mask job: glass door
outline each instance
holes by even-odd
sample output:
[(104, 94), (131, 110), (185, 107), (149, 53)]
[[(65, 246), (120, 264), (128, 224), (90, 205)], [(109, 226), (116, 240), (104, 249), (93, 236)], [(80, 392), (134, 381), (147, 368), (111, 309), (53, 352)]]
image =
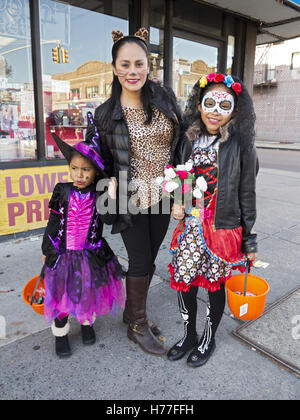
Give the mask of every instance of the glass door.
[(201, 38), (188, 38), (183, 34), (175, 33), (173, 40), (173, 89), (180, 105), (184, 109), (189, 95), (195, 83), (204, 75), (206, 75), (212, 72), (216, 72), (218, 68), (219, 44), (215, 42)]
[(27, 160), (36, 158), (36, 138), (33, 84), (31, 46), (30, 19), (29, 12), (29, 0), (12, 0), (8, 1), (0, 1), (0, 162), (9, 161)]
[(40, 0), (40, 20), (42, 67), (43, 75), (46, 157), (50, 159), (61, 158), (62, 156), (52, 137), (52, 133), (55, 133), (65, 141), (72, 145), (84, 139), (88, 111), (94, 112), (95, 108), (106, 100), (110, 94), (113, 75), (111, 64), (111, 50), (113, 43), (111, 34), (112, 30), (117, 29), (128, 35), (128, 0), (118, 0), (90, 2), (67, 0), (61, 2), (50, 0)]

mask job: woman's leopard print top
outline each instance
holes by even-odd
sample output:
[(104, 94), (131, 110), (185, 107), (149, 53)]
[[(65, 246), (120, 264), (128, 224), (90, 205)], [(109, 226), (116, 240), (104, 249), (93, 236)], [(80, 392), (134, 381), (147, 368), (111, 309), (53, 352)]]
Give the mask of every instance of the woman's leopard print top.
[(122, 107), (125, 118), (129, 129), (131, 149), (131, 178), (133, 183), (132, 194), (138, 194), (133, 197), (137, 198), (136, 205), (140, 208), (145, 209), (159, 202), (162, 197), (161, 187), (154, 180), (159, 176), (163, 176), (165, 166), (169, 163), (170, 157), (170, 150), (173, 137), (173, 122), (153, 106), (153, 116), (152, 121), (149, 125), (145, 125), (146, 115), (143, 109), (139, 109), (128, 107)]

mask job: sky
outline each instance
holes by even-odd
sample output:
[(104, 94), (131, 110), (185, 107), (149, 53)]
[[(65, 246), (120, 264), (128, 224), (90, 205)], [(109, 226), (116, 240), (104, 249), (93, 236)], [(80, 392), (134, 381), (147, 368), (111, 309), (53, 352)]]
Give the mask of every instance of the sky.
[[(291, 65), (291, 55), (296, 52), (300, 52), (300, 37), (285, 42), (280, 44), (275, 44), (268, 48), (267, 45), (257, 47), (256, 52), (256, 57), (255, 61), (256, 65), (260, 60), (260, 64), (269, 64), (269, 66), (273, 68), (280, 65)], [(264, 55), (265, 51), (267, 53)]]
[(211, 67), (213, 66), (217, 66), (218, 52), (217, 48), (191, 41), (174, 37), (173, 43), (174, 47), (174, 51), (173, 52), (174, 58), (178, 58), (187, 59), (191, 62), (199, 59), (205, 61), (207, 65)]

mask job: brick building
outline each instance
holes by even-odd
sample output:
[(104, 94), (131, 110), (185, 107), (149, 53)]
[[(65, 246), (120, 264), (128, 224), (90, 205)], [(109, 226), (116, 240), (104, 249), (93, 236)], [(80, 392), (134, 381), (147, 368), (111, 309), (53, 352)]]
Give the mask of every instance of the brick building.
[[(254, 85), (253, 96), (257, 118), (256, 132), (258, 140), (264, 140), (287, 143), (291, 142), (296, 143), (300, 143), (300, 63), (298, 59), (300, 55), (300, 38), (298, 38), (298, 45), (295, 41), (292, 52), (288, 53), (284, 60), (279, 51), (289, 48), (288, 41), (280, 46), (281, 48), (274, 46), (275, 60), (278, 63), (276, 66), (270, 57), (267, 64), (256, 64), (254, 74)], [(285, 61), (290, 63), (286, 64), (279, 64)]]

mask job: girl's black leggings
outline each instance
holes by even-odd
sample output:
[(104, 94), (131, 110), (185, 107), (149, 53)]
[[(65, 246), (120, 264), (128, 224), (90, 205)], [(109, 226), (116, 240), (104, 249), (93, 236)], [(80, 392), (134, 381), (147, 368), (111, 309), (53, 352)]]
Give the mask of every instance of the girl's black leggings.
[[(184, 315), (187, 316), (189, 321), (186, 335), (188, 339), (192, 339), (193, 340), (196, 335), (196, 327), (197, 305), (197, 297), (198, 287), (191, 287), (190, 292), (178, 292), (180, 296), (179, 301), (180, 312)], [(208, 306), (209, 308), (209, 313), (208, 315), (211, 323), (212, 333), (212, 337), (214, 337), (220, 322), (223, 315), (224, 310), (226, 302), (226, 296), (224, 284), (223, 283), (220, 285), (220, 289), (214, 292), (208, 292), (209, 300)]]

